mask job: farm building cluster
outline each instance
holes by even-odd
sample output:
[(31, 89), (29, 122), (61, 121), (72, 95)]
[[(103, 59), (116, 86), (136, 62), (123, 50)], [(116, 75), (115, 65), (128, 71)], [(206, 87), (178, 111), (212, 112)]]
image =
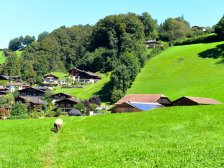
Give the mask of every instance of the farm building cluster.
[(178, 99), (174, 101), (171, 101), (167, 96), (160, 94), (130, 94), (125, 96), (115, 103), (115, 106), (111, 108), (112, 113), (131, 112), (137, 112), (149, 110), (166, 107), (173, 106), (185, 106), (204, 105), (211, 105), (222, 104), (222, 102), (220, 102), (214, 99), (210, 98), (195, 97), (185, 96)]

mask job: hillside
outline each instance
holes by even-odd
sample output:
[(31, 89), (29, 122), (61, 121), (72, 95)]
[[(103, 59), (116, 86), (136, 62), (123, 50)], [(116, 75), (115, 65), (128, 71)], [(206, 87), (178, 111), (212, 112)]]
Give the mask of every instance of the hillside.
[(102, 96), (108, 95), (106, 93), (108, 90), (105, 88), (107, 84), (110, 80), (110, 74), (106, 75), (102, 75), (101, 73), (101, 75), (103, 78), (99, 81), (97, 83), (88, 85), (83, 88), (66, 88), (56, 87), (56, 89), (52, 92), (57, 93), (61, 92), (66, 93), (78, 98), (83, 99), (87, 99), (92, 97), (96, 95), (98, 95), (102, 98), (100, 99), (104, 102), (109, 100), (107, 99), (109, 98), (101, 97)]
[(160, 54), (149, 61), (148, 62), (137, 77), (131, 88), (128, 91), (128, 93), (160, 93), (164, 94), (168, 96), (172, 99), (175, 99), (185, 95), (191, 96), (195, 96), (210, 97), (215, 98), (221, 101), (224, 101), (224, 89), (223, 85), (224, 77), (224, 66), (223, 62), (224, 54), (224, 42), (219, 42), (215, 43), (211, 43), (199, 44), (183, 46), (178, 46), (170, 48)]
[(64, 117), (64, 126), (59, 134), (54, 134), (51, 130), (55, 118), (49, 118), (33, 120), (14, 120), (0, 121), (0, 144), (5, 144), (0, 146), (0, 166), (9, 167), (107, 167), (197, 167), (218, 167), (224, 163), (222, 156), (224, 143), (222, 140), (224, 137), (224, 130), (223, 121), (224, 119), (223, 106), (199, 106), (195, 107), (175, 107), (163, 109), (159, 109), (148, 112), (139, 113), (111, 114), (92, 117), (82, 117), (78, 118), (72, 117)]

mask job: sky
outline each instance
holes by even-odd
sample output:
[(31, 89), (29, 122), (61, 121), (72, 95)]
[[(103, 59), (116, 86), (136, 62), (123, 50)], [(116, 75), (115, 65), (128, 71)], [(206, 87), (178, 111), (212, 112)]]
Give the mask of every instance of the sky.
[(173, 17), (173, 18), (184, 15), (185, 20), (189, 21), (192, 26), (196, 25), (203, 26), (212, 26), (220, 20), (224, 13), (224, 0), (151, 0), (0, 0), (1, 7), (0, 11), (0, 48), (7, 48), (10, 40), (16, 37), (28, 35), (33, 35), (37, 37), (39, 33), (46, 31), (50, 32), (55, 29), (61, 26), (69, 27), (74, 25), (85, 24), (94, 25), (98, 20), (103, 18), (108, 15), (132, 12), (137, 14), (141, 14), (144, 12), (148, 12), (153, 18), (157, 20), (159, 24), (169, 17)]

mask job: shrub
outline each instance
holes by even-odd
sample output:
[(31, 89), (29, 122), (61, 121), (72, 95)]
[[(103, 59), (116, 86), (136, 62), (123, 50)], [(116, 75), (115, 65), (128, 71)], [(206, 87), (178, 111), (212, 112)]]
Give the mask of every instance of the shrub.
[(60, 108), (57, 108), (55, 112), (55, 117), (59, 117), (61, 115), (62, 111)]
[(16, 102), (12, 108), (11, 108), (10, 112), (10, 116), (19, 116), (25, 114), (27, 114), (27, 108), (23, 103), (19, 102), (17, 102), (17, 104)]
[(29, 112), (29, 117), (32, 118), (37, 119), (44, 116), (44, 113), (42, 112), (31, 112), (30, 114)]

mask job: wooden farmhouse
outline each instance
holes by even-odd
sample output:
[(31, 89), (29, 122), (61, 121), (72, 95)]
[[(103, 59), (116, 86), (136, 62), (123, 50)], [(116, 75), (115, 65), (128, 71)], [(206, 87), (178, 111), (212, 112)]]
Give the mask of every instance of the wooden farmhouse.
[(79, 101), (73, 98), (68, 98), (64, 99), (54, 102), (58, 105), (56, 106), (62, 110), (62, 112), (68, 112), (74, 108), (74, 104), (75, 106)]
[(24, 96), (35, 97), (44, 97), (45, 93), (44, 91), (40, 90), (30, 87), (29, 88), (23, 89), (18, 91), (20, 96)]
[(20, 82), (20, 77), (18, 76), (10, 76), (4, 75), (0, 75), (0, 80), (4, 80), (11, 81)]
[(101, 78), (102, 77), (97, 74), (90, 72), (83, 71), (76, 68), (72, 68), (74, 69), (70, 69), (69, 72), (69, 77), (75, 81), (82, 83), (94, 83), (100, 80)]
[(32, 97), (24, 96), (20, 96), (16, 98), (15, 101), (18, 102), (20, 101), (21, 102), (27, 105), (28, 109), (37, 111), (41, 111), (42, 110), (42, 106), (45, 105), (47, 105), (47, 102), (42, 100), (41, 97)]
[(59, 83), (59, 78), (56, 76), (52, 74), (48, 74), (43, 77), (44, 79), (43, 80), (43, 84), (50, 85), (58, 85)]
[(166, 106), (171, 106), (172, 104), (168, 97), (165, 96), (161, 94), (130, 94), (125, 96), (117, 102), (116, 102), (114, 107), (110, 110), (114, 113), (123, 112), (135, 112), (149, 110)]
[(157, 40), (147, 40), (149, 41), (145, 41), (144, 44), (145, 44), (147, 48), (155, 48), (161, 45), (160, 44)]
[(26, 88), (30, 86), (23, 84), (25, 83), (19, 82), (13, 82), (11, 81), (10, 83), (6, 84), (6, 88), (11, 92), (14, 92), (16, 90), (21, 90)]
[(53, 102), (54, 102), (61, 100), (66, 99), (69, 98), (67, 99), (72, 98), (72, 96), (68, 94), (62, 93), (58, 93), (53, 95), (52, 96)]
[(174, 101), (173, 100), (173, 105), (178, 106), (186, 106), (201, 105), (209, 105), (222, 104), (222, 103), (216, 100), (211, 98), (207, 98), (197, 97), (183, 96), (185, 97), (182, 97)]

